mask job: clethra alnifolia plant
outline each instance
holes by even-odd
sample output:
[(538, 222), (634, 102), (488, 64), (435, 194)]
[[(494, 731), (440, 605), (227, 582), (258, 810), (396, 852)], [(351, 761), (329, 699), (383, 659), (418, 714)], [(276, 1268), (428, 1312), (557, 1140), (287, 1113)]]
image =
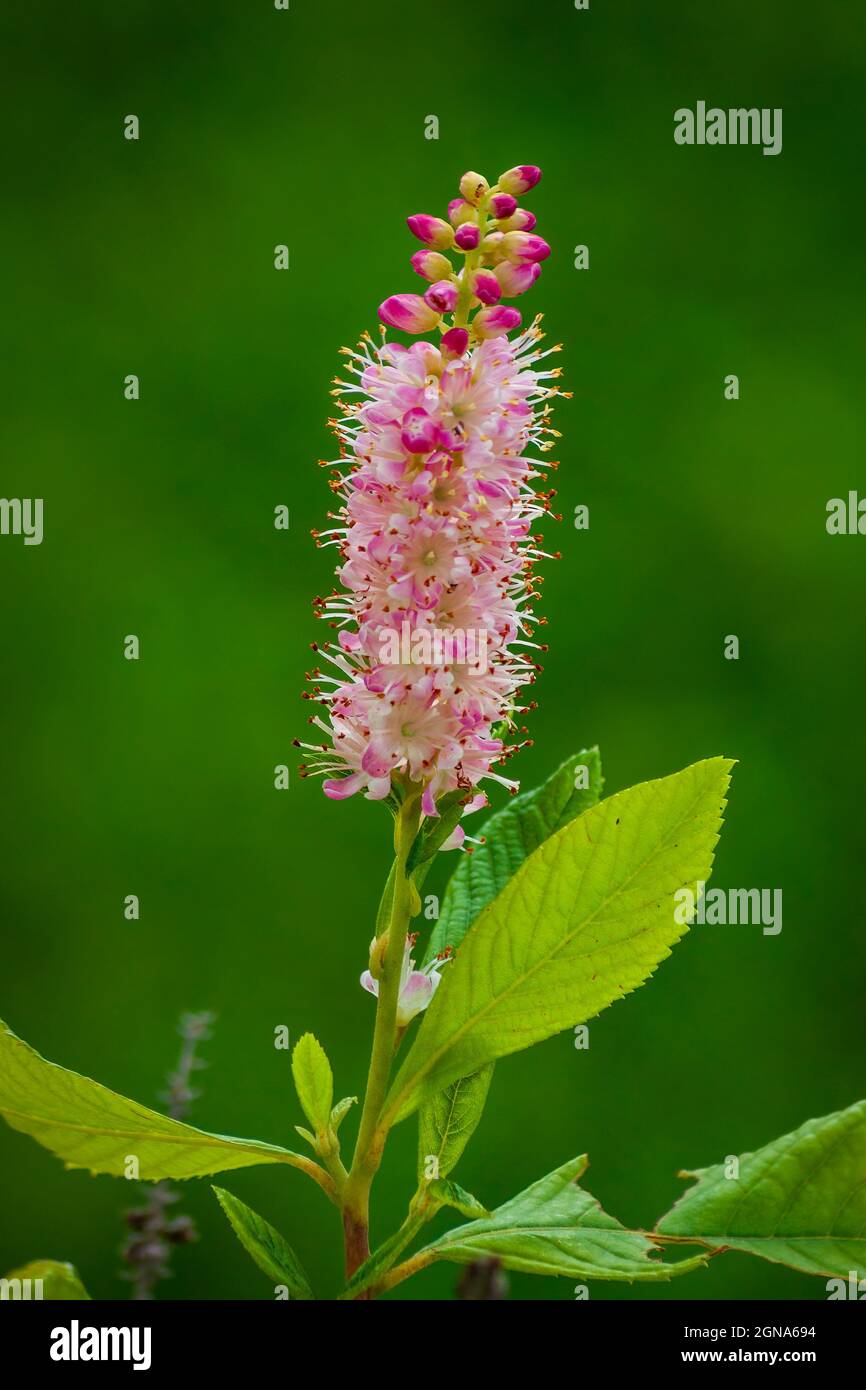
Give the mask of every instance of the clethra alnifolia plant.
[[(309, 677), (316, 742), (305, 743), (304, 775), (321, 774), (325, 794), (337, 803), (357, 794), (388, 809), (394, 848), (366, 959), (359, 958), (360, 984), (376, 1001), (365, 1096), (336, 1100), (331, 1063), (319, 1040), (304, 1032), (291, 1057), (307, 1152), (203, 1131), (135, 1103), (43, 1058), (0, 1026), (0, 1112), (72, 1166), (157, 1183), (272, 1162), (293, 1167), (311, 1179), (336, 1210), (345, 1256), (344, 1285), (316, 1293), (286, 1237), (226, 1189), (213, 1189), (240, 1241), (281, 1298), (372, 1299), (441, 1260), (464, 1265), (463, 1297), (503, 1297), (503, 1271), (568, 1278), (582, 1298), (593, 1280), (660, 1282), (697, 1270), (729, 1247), (837, 1281), (864, 1276), (866, 1101), (805, 1125), (764, 1147), (690, 1174), (696, 1181), (651, 1231), (623, 1227), (579, 1185), (589, 1160), (576, 1156), (493, 1209), (455, 1180), (454, 1171), (482, 1118), (497, 1061), (559, 1033), (570, 1048), (574, 1029), (646, 982), (691, 924), (679, 904), (709, 880), (732, 764), (719, 756), (603, 799), (599, 750), (559, 750), (559, 765), (538, 789), (522, 792), (504, 769), (526, 742), (527, 691), (539, 674), (537, 563), (548, 555), (537, 525), (550, 513), (554, 493), (540, 486), (552, 443), (551, 400), (561, 393), (536, 317), (527, 327), (511, 302), (535, 286), (550, 250), (520, 200), (540, 183), (541, 169), (520, 164), (491, 184), (480, 173), (465, 173), (445, 218), (417, 213), (407, 223), (422, 245), (411, 261), (427, 290), (393, 295), (380, 304), (381, 341), (365, 332), (334, 387), (340, 456), (330, 464), (336, 509), (316, 541), (336, 549), (338, 585), (315, 606), (334, 634)], [(418, 1127), (417, 1165), (406, 1179), (406, 1218), (391, 1234), (371, 1225), (372, 1200), (390, 1132), (409, 1120)], [(424, 882), (438, 854), (452, 852), (456, 863), (432, 929), (422, 908)], [(465, 831), (497, 785), (510, 794), (473, 837)], [(69, 1288), (69, 1267), (57, 1265), (57, 1287)], [(439, 1232), (425, 1242), (424, 1229), (436, 1218)], [(358, 1114), (354, 1143), (344, 1140)]]

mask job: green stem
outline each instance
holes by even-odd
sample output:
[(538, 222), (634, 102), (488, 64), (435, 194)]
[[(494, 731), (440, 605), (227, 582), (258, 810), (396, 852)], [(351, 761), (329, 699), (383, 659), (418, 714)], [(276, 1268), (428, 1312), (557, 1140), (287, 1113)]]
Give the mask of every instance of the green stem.
[(464, 274), (454, 315), (454, 327), (466, 327), (468, 324), (470, 308), (473, 296), (471, 289), (472, 272), (483, 264), (484, 254), (480, 248), (485, 234), (487, 222), (487, 209), (492, 191), (480, 199), (475, 220), (479, 230), (479, 248), (466, 254)]
[(408, 929), (418, 899), (406, 870), (408, 856), (418, 831), (421, 815), (421, 788), (410, 784), (396, 819), (394, 836), (395, 858), (387, 940), (382, 951), (376, 1019), (366, 1093), (352, 1165), (342, 1195), (347, 1279), (369, 1255), (369, 1192), (380, 1162), (385, 1135), (378, 1126), (387, 1090), (398, 1036), (397, 1017), (401, 972)]

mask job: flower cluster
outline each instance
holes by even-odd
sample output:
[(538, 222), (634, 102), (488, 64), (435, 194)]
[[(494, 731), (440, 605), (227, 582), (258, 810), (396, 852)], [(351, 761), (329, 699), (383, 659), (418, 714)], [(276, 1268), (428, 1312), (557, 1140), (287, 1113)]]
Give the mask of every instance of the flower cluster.
[[(338, 546), (340, 588), (315, 605), (338, 633), (337, 642), (315, 649), (331, 663), (331, 674), (309, 673), (324, 714), (311, 718), (327, 741), (313, 746), (302, 772), (324, 772), (326, 795), (340, 799), (362, 790), (371, 799), (386, 798), (396, 783), (423, 785), (423, 813), (435, 817), (440, 796), (463, 789), (468, 810), (485, 804), (477, 784), (492, 777), (514, 790), (517, 785), (495, 770), (519, 745), (509, 741), (526, 706), (517, 703), (518, 691), (536, 678), (533, 603), (539, 591), (533, 565), (544, 553), (533, 523), (550, 509), (552, 493), (533, 489), (544, 460), (526, 456), (530, 445), (542, 453), (552, 447), (549, 398), (558, 394), (558, 370), (541, 370), (539, 319), (509, 340), (521, 323), (520, 312), (500, 301), (522, 294), (537, 280), (550, 247), (534, 233), (535, 219), (516, 199), (536, 185), (542, 172), (532, 165), (509, 169), (492, 188), (481, 174), (466, 173), (445, 220), (422, 213), (408, 218), (409, 228), (424, 245), (412, 258), (413, 268), (430, 284), (425, 294), (394, 294), (378, 310), (384, 324), (417, 336), (409, 345), (364, 335), (357, 349), (345, 349), (348, 379), (334, 381), (340, 418), (331, 422), (342, 446), (331, 486), (339, 501), (332, 529), (315, 534), (319, 543)], [(457, 269), (447, 253), (462, 258)]]

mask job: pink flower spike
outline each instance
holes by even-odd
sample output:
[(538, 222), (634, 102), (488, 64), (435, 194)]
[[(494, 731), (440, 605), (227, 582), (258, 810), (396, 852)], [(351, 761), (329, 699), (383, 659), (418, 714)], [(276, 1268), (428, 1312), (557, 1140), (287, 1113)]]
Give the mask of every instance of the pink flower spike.
[(387, 325), (411, 333), (419, 333), (431, 330), (438, 322), (440, 315), (426, 303), (421, 296), (414, 294), (399, 294), (390, 297), (379, 306), (378, 314), (381, 321)]
[(438, 422), (421, 407), (415, 407), (406, 412), (403, 417), (401, 429), (401, 442), (410, 453), (428, 453), (437, 445), (439, 430)]
[(417, 214), (407, 217), (407, 224), (410, 230), (419, 240), (436, 250), (447, 250), (453, 243), (454, 235), (453, 228), (442, 219), (425, 214)]
[(492, 215), (497, 219), (504, 218), (509, 218), (516, 210), (518, 205), (516, 200), (511, 194), (505, 193), (498, 193), (493, 196), (490, 201), (490, 210)]
[[(457, 791), (466, 813), (479, 807), (481, 787), (495, 782), (511, 793), (517, 790), (504, 765), (521, 746), (527, 688), (537, 680), (535, 565), (545, 554), (535, 527), (548, 515), (553, 494), (537, 487), (551, 442), (550, 400), (560, 394), (560, 370), (549, 366), (538, 321), (522, 325), (519, 310), (495, 299), (497, 288), (522, 293), (539, 276), (539, 238), (487, 218), (488, 203), (500, 190), (484, 194), (466, 229), (483, 218), (481, 246), (465, 265), (440, 268), (438, 248), (426, 243), (413, 259), (432, 304), (419, 294), (391, 294), (378, 311), (388, 334), (364, 333), (356, 349), (348, 350), (335, 384), (336, 416), (332, 424), (339, 441), (332, 519), (316, 543), (333, 548), (338, 582), (315, 602), (331, 633), (309, 675), (315, 693), (302, 773), (324, 777), (327, 796), (338, 801), (357, 794), (378, 802), (413, 784), (424, 797), (423, 814), (432, 815), (441, 798)], [(406, 1022), (429, 1002), (437, 982), (431, 969), (417, 970), (408, 952), (402, 977), (401, 1021)], [(376, 994), (376, 954), (363, 983)], [(437, 306), (454, 301), (454, 320)], [(463, 840), (462, 826), (449, 843)]]
[(469, 340), (469, 334), (465, 328), (456, 327), (447, 331), (442, 337), (440, 344), (441, 351), (448, 357), (459, 358), (463, 356), (466, 351)]
[(541, 179), (542, 173), (541, 169), (537, 166), (522, 165), (513, 167), (500, 176), (498, 183), (500, 190), (518, 196), (535, 187)]
[(520, 264), (515, 264), (505, 261), (495, 267), (494, 274), (501, 289), (501, 293), (507, 297), (515, 297), (528, 291), (543, 272), (540, 264), (531, 262)]
[(481, 338), (487, 338), (505, 335), (521, 324), (522, 318), (519, 310), (506, 306), (499, 305), (480, 310), (473, 320), (473, 328), (477, 336)]
[(490, 271), (480, 270), (475, 275), (473, 281), (473, 294), (485, 305), (492, 305), (498, 302), (502, 293), (502, 288), (495, 274)]
[(479, 241), (479, 228), (473, 223), (464, 223), (458, 227), (454, 235), (454, 242), (461, 250), (470, 251), (477, 248)]
[(508, 232), (503, 239), (502, 249), (509, 260), (519, 263), (524, 262), (539, 262), (547, 258), (550, 254), (550, 246), (539, 236), (524, 232)]
[(442, 253), (429, 249), (423, 249), (414, 253), (411, 259), (412, 268), (421, 276), (432, 283), (450, 275), (453, 271), (452, 263)]
[(424, 295), (425, 302), (441, 314), (452, 312), (456, 306), (458, 295), (457, 286), (450, 280), (442, 279), (431, 285)]

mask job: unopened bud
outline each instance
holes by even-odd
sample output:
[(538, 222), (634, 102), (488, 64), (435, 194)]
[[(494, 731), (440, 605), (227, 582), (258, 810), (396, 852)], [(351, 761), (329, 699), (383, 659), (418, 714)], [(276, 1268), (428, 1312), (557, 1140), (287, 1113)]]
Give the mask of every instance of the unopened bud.
[(461, 250), (468, 251), (476, 249), (479, 243), (479, 228), (473, 223), (466, 223), (459, 226), (454, 234), (454, 242)]
[(425, 214), (416, 214), (407, 218), (407, 224), (414, 235), (421, 241), (436, 250), (447, 250), (453, 243), (454, 235), (452, 226), (442, 219)]
[(533, 213), (526, 209), (518, 207), (511, 217), (500, 220), (500, 229), (504, 232), (515, 231), (532, 231), (537, 224), (537, 218)]
[(472, 325), (474, 331), (478, 337), (487, 338), (505, 335), (521, 324), (522, 318), (519, 310), (506, 306), (498, 305), (480, 310), (473, 320)]
[(502, 244), (502, 249), (508, 259), (517, 263), (538, 262), (547, 258), (550, 254), (550, 247), (543, 238), (532, 233), (520, 232), (509, 232), (504, 237)]
[(505, 261), (495, 267), (494, 274), (501, 289), (501, 293), (507, 297), (515, 297), (529, 290), (541, 274), (541, 266), (533, 262), (517, 264)]
[(490, 199), (490, 211), (492, 216), (498, 219), (510, 217), (516, 210), (518, 205), (516, 200), (510, 193), (497, 193)]
[(474, 171), (468, 171), (461, 179), (459, 187), (461, 195), (471, 204), (477, 205), (480, 200), (489, 190), (489, 184), (484, 176)]
[(474, 220), (475, 212), (471, 204), (461, 198), (457, 198), (448, 203), (448, 212), (449, 220), (455, 228), (468, 221)]
[(472, 287), (475, 297), (485, 305), (492, 305), (498, 302), (502, 293), (502, 288), (497, 277), (493, 272), (486, 270), (480, 270), (475, 273), (472, 282)]
[(518, 196), (528, 191), (537, 185), (541, 178), (542, 172), (538, 166), (514, 166), (499, 177), (498, 183), (500, 190)]
[(467, 349), (469, 338), (468, 330), (461, 327), (456, 327), (447, 331), (442, 337), (440, 343), (442, 354), (449, 358), (459, 358), (463, 356)]
[(452, 312), (456, 306), (458, 295), (457, 287), (451, 280), (441, 279), (430, 286), (423, 297), (427, 304), (441, 314)]
[(427, 331), (435, 326), (439, 319), (439, 314), (425, 302), (423, 298), (416, 294), (399, 294), (390, 297), (379, 306), (378, 315), (383, 323), (409, 333), (418, 333)]
[(425, 279), (431, 282), (443, 279), (451, 274), (453, 270), (452, 264), (448, 258), (439, 252), (429, 249), (423, 249), (414, 253), (410, 260), (414, 270)]

